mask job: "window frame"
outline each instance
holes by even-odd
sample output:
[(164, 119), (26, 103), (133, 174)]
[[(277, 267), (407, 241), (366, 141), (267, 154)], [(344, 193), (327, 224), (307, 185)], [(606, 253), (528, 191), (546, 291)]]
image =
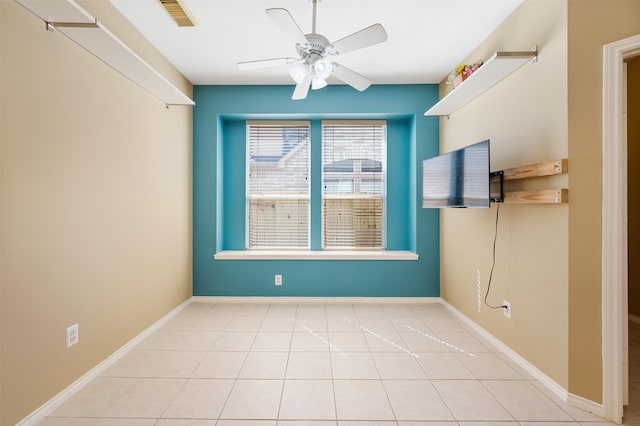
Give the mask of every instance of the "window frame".
[[(246, 225), (245, 234), (245, 249), (249, 251), (259, 250), (276, 251), (294, 251), (298, 250), (305, 251), (309, 250), (311, 246), (311, 169), (312, 165), (311, 144), (311, 120), (246, 120), (245, 124), (246, 128), (246, 149), (245, 170), (246, 175), (245, 186), (245, 221)], [(291, 194), (274, 199), (277, 200), (306, 200), (306, 246), (282, 246), (275, 244), (271, 246), (267, 245), (255, 246), (251, 246), (251, 204), (252, 200), (270, 200), (274, 197), (267, 197), (261, 194), (251, 194), (251, 158), (252, 156), (250, 130), (252, 126), (291, 128), (307, 127), (307, 150), (308, 154), (307, 158), (306, 183), (307, 190), (306, 195), (295, 194)]]
[[(349, 119), (351, 120), (321, 120), (321, 157), (320, 161), (321, 171), (321, 243), (322, 250), (331, 251), (386, 251), (387, 247), (387, 149), (388, 140), (387, 120)], [(381, 246), (346, 246), (342, 245), (328, 246), (326, 240), (326, 200), (381, 200), (381, 227), (380, 232)], [(366, 161), (378, 161), (370, 158), (352, 159), (353, 164), (350, 172), (325, 171), (325, 126), (341, 126), (339, 125), (355, 127), (383, 126), (382, 151), (380, 161), (381, 172), (362, 172), (362, 164)], [(325, 173), (330, 173), (330, 179), (343, 180), (352, 179), (353, 196), (338, 194), (327, 197), (327, 192), (325, 186)], [(363, 182), (369, 181), (378, 182), (375, 178), (376, 173), (380, 173), (382, 178), (382, 186), (380, 194), (357, 192)]]

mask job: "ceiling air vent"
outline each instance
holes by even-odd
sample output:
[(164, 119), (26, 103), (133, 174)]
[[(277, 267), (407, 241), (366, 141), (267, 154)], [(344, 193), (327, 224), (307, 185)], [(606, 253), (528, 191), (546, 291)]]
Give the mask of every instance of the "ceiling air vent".
[(164, 7), (177, 24), (177, 25), (182, 27), (195, 26), (194, 20), (190, 17), (185, 7), (177, 0), (159, 0), (160, 4)]

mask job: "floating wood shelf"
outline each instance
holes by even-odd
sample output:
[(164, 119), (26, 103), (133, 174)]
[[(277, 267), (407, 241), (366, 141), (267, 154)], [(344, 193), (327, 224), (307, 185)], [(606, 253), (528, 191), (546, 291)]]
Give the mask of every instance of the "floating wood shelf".
[(568, 159), (562, 159), (558, 160), (553, 160), (507, 169), (503, 170), (504, 176), (504, 180), (511, 180), (554, 175), (559, 174), (563, 174), (568, 172)]
[[(503, 180), (506, 181), (531, 178), (548, 176), (568, 173), (568, 159), (561, 159), (557, 160), (552, 160), (503, 170)], [(504, 203), (509, 204), (559, 204), (568, 203), (568, 189), (564, 188), (552, 189), (529, 191), (504, 192)]]
[(447, 116), (459, 109), (480, 95), (526, 63), (537, 59), (537, 47), (531, 51), (509, 52), (497, 52), (476, 71), (472, 74), (457, 87), (445, 96), (437, 103), (424, 113), (425, 116)]
[(505, 192), (504, 197), (504, 203), (509, 204), (555, 204), (568, 203), (568, 189), (563, 188), (561, 189), (553, 189), (533, 191), (527, 191)]
[(39, 0), (17, 0), (20, 4), (45, 21), (47, 30), (56, 29), (73, 41), (100, 59), (108, 65), (153, 95), (160, 99), (167, 105), (195, 105), (194, 101), (182, 92), (108, 30), (95, 18), (88, 13), (72, 0), (43, 1)]

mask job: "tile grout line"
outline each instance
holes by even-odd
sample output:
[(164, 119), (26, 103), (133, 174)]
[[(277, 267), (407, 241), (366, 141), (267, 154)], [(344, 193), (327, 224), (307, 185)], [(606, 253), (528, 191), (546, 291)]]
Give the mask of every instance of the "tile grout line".
[[(193, 379), (193, 375), (204, 360), (207, 355), (206, 355), (220, 337), (219, 335), (211, 344), (208, 349), (204, 353), (204, 354), (196, 366), (191, 370), (191, 374), (186, 379), (180, 388), (167, 404), (167, 405), (164, 409), (160, 415), (156, 420), (156, 424), (160, 422), (160, 421), (171, 405), (176, 399), (182, 390), (186, 387), (188, 382)], [(213, 306), (209, 307), (208, 312), (212, 311), (215, 307), (215, 303)]]
[[(335, 380), (333, 368), (333, 361), (331, 347), (329, 347), (328, 355), (329, 359), (330, 374), (333, 397), (335, 424), (338, 425), (338, 410), (337, 406), (338, 406), (336, 393), (335, 388)], [(325, 322), (327, 325), (327, 339), (330, 343), (329, 324), (327, 313), (325, 307)], [(350, 302), (348, 305), (351, 306)]]
[[(168, 402), (160, 414), (156, 419), (155, 424), (159, 423), (163, 416), (181, 392), (183, 390), (184, 390), (187, 384), (197, 369), (202, 363), (208, 352), (208, 349), (204, 354), (202, 358), (198, 363), (192, 370), (189, 376), (185, 380), (181, 387), (175, 394)], [(208, 312), (214, 309), (215, 305), (209, 307)], [(216, 338), (209, 348), (210, 349), (215, 344)], [(188, 304), (190, 305), (193, 303), (191, 302)], [(132, 349), (135, 350), (135, 348)]]
[[(389, 393), (380, 373), (380, 369), (373, 354), (370, 349), (370, 355), (373, 361), (375, 367), (382, 387), (386, 397), (395, 421), (397, 425), (399, 421), (396, 411), (393, 406)], [(390, 319), (385, 311), (385, 318), (390, 321)]]
[(287, 376), (287, 372), (289, 367), (289, 363), (293, 341), (293, 334), (295, 330), (295, 317), (298, 309), (298, 305), (296, 303), (296, 311), (293, 318), (294, 320), (293, 325), (293, 329), (291, 333), (291, 338), (289, 344), (289, 349), (287, 353), (287, 360), (285, 365), (285, 369), (283, 379), (280, 395), (278, 410), (276, 416), (276, 424), (279, 423), (282, 406), (284, 399), (284, 389), (286, 385)]
[[(236, 376), (230, 389), (221, 408), (216, 420), (216, 424), (220, 422), (221, 418), (228, 403), (230, 397), (233, 392), (240, 377), (241, 372), (248, 358), (249, 354), (257, 336), (257, 331), (245, 355), (242, 363), (235, 376)], [(231, 320), (223, 332), (227, 331), (229, 324), (231, 324), (237, 315), (237, 310), (233, 315)], [(215, 342), (212, 346), (212, 349), (215, 344)], [(236, 351), (228, 351), (231, 352), (238, 352)], [(264, 320), (261, 322), (261, 325)]]

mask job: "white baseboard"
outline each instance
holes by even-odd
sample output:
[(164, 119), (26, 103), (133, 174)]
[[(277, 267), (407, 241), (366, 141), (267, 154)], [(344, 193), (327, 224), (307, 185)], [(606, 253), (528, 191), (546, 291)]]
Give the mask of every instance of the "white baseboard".
[(440, 297), (279, 297), (213, 296), (194, 296), (183, 303), (124, 345), (95, 367), (19, 422), (16, 426), (28, 426), (38, 423), (69, 399), (84, 386), (93, 379), (98, 376), (141, 342), (192, 302), (233, 303), (243, 302), (258, 303), (274, 302), (317, 303), (403, 303), (440, 303)]
[(159, 320), (117, 350), (107, 358), (40, 407), (16, 424), (16, 426), (30, 426), (38, 423), (49, 415), (70, 398), (90, 381), (98, 376), (126, 354), (150, 335), (156, 331), (169, 320), (191, 303), (191, 298), (175, 308)]
[(196, 301), (222, 303), (226, 302), (233, 303), (272, 303), (276, 302), (297, 303), (397, 303), (402, 304), (425, 303), (440, 303), (441, 299), (438, 297), (303, 297), (297, 296), (293, 297), (265, 296), (193, 296), (191, 300)]
[(490, 333), (485, 329), (458, 310), (446, 301), (441, 299), (442, 305), (446, 307), (460, 319), (471, 328), (503, 353), (510, 359), (543, 385), (552, 393), (565, 402), (584, 411), (587, 411), (604, 418), (604, 409), (602, 405), (570, 393), (563, 387), (537, 368)]
[(307, 303), (401, 303), (407, 304), (418, 303), (439, 303), (448, 309), (470, 327), (541, 383), (562, 400), (578, 408), (592, 413), (599, 416), (604, 416), (604, 410), (602, 405), (570, 393), (479, 325), (459, 311), (447, 302), (439, 297), (276, 297), (193, 296), (135, 337), (95, 367), (50, 400), (19, 422), (16, 426), (28, 426), (37, 424), (70, 398), (91, 380), (98, 376), (146, 338), (157, 330), (192, 302), (231, 303), (270, 303), (274, 302)]

